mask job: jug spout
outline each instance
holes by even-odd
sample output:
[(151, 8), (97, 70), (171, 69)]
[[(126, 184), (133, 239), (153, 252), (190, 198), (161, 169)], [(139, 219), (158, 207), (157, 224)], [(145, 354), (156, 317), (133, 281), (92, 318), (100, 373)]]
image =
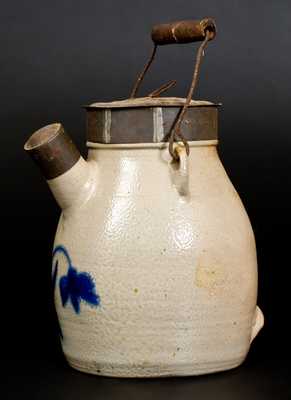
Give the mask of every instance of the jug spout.
[(82, 190), (88, 188), (88, 182), (90, 170), (88, 163), (83, 158), (69, 136), (65, 131), (63, 127), (60, 123), (54, 123), (43, 127), (32, 134), (25, 144), (24, 148), (39, 167), (49, 186), (57, 202), (63, 210), (71, 206), (80, 196)]

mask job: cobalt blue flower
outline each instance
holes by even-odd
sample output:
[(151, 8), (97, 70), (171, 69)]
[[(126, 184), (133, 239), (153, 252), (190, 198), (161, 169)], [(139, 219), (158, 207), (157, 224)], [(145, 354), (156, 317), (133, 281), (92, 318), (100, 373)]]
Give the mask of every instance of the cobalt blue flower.
[(65, 307), (69, 299), (76, 313), (80, 313), (80, 301), (83, 300), (90, 304), (94, 306), (98, 306), (100, 302), (100, 297), (96, 294), (94, 282), (89, 274), (85, 272), (78, 273), (74, 267), (70, 266), (67, 275), (61, 277), (59, 285), (61, 294), (62, 303)]
[[(53, 256), (58, 253), (62, 253), (65, 257), (68, 263), (68, 268), (67, 275), (61, 276), (59, 283), (60, 292), (63, 306), (65, 307), (70, 300), (73, 308), (76, 313), (80, 313), (80, 304), (81, 300), (85, 301), (92, 306), (96, 306), (97, 307), (100, 303), (100, 298), (95, 289), (95, 285), (93, 279), (88, 273), (84, 272), (77, 272), (77, 269), (73, 266), (69, 255), (67, 251), (64, 246), (58, 246), (54, 249)], [(57, 261), (54, 275), (56, 275), (57, 267)]]

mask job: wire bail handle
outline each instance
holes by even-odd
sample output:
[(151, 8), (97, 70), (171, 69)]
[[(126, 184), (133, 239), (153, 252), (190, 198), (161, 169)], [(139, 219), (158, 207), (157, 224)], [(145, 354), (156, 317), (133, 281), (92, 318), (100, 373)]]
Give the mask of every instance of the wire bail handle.
[[(205, 49), (209, 41), (215, 38), (216, 34), (216, 25), (214, 19), (210, 18), (205, 18), (201, 20), (187, 20), (164, 24), (154, 26), (152, 30), (151, 35), (154, 45), (150, 58), (137, 78), (135, 83), (131, 92), (130, 98), (135, 98), (139, 88), (143, 80), (155, 57), (159, 45), (175, 44), (182, 43), (188, 43), (202, 41), (197, 53), (191, 84), (189, 88), (186, 100), (171, 130), (169, 138), (169, 151), (173, 159), (174, 160), (179, 161), (179, 155), (174, 148), (174, 143), (178, 137), (183, 143), (185, 147), (187, 155), (189, 155), (189, 145), (180, 130), (182, 123), (188, 107), (191, 101), (198, 79), (201, 64)], [(177, 81), (171, 81), (168, 83), (163, 85), (159, 88), (149, 94), (149, 97), (156, 97), (174, 85)]]

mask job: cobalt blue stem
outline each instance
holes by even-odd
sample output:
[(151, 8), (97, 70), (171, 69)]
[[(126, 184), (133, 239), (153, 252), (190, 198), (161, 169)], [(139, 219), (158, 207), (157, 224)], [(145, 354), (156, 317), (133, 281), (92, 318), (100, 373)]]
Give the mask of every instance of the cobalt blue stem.
[(54, 258), (54, 256), (58, 253), (63, 253), (67, 260), (69, 266), (72, 265), (72, 262), (67, 250), (66, 249), (64, 246), (60, 245), (59, 245), (55, 247), (53, 251), (52, 257)]

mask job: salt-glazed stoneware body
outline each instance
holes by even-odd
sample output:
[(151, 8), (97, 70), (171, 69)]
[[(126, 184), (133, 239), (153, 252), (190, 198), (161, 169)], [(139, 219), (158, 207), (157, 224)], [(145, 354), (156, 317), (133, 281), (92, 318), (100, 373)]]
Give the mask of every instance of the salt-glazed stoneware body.
[[(54, 163), (61, 162), (53, 179), (46, 168), (48, 156), (42, 166), (50, 187), (62, 211), (56, 234), (53, 256), (52, 273), (56, 309), (58, 314), (62, 347), (69, 364), (76, 369), (95, 374), (122, 377), (147, 377), (195, 375), (230, 369), (239, 365), (245, 359), (251, 343), (263, 324), (263, 315), (256, 305), (257, 293), (257, 265), (254, 235), (246, 212), (220, 161), (217, 151), (216, 124), (202, 124), (198, 130), (189, 118), (193, 136), (189, 141), (190, 153), (188, 157), (181, 143), (175, 145), (181, 159), (174, 163), (169, 154), (167, 141), (162, 140), (167, 121), (166, 110), (177, 111), (185, 99), (153, 99), (143, 102), (139, 100), (94, 105), (89, 109), (88, 128), (88, 157), (86, 161), (73, 149), (70, 140), (66, 145), (74, 156), (68, 161), (62, 160), (54, 141), (64, 134), (59, 124), (50, 125), (35, 133), (26, 144), (26, 150), (36, 153), (35, 160), (42, 159), (41, 149), (51, 144)], [(124, 129), (116, 120), (135, 110), (146, 110), (152, 120), (151, 141), (134, 143), (114, 143), (114, 129)], [(217, 107), (211, 103), (192, 101), (190, 110), (217, 113)], [(214, 131), (205, 139), (198, 136), (208, 127)]]

